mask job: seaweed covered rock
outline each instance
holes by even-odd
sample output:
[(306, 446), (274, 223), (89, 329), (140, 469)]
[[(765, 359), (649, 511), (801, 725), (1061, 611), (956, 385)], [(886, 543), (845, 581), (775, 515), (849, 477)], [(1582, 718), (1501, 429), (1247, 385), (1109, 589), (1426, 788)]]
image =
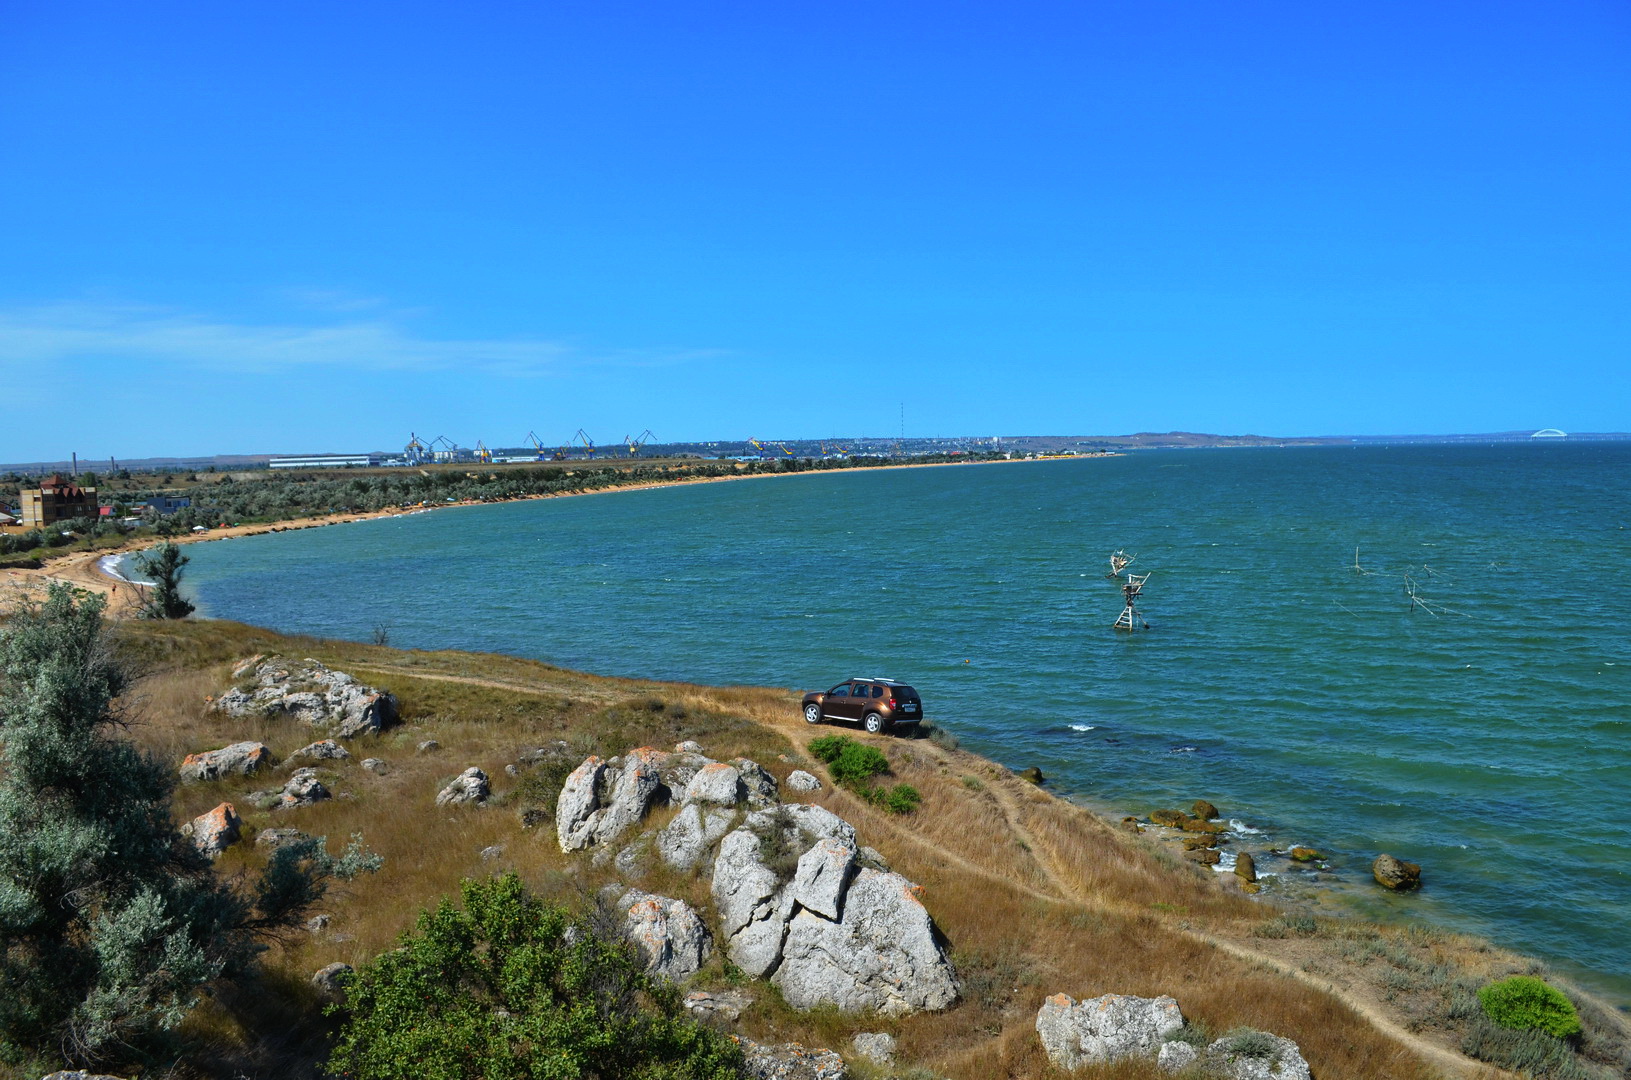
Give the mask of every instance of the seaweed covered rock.
[(398, 720), (398, 706), (394, 695), (363, 684), (347, 673), (334, 671), (312, 658), (294, 662), (285, 658), (255, 656), (239, 664), (232, 673), (236, 684), (214, 701), (213, 709), (235, 717), (288, 717), (340, 738), (349, 739), (380, 731)]
[(1421, 867), (1417, 864), (1404, 861), (1384, 852), (1375, 859), (1372, 869), (1374, 879), (1384, 887), (1394, 891), (1406, 891), (1420, 887), (1421, 882)]

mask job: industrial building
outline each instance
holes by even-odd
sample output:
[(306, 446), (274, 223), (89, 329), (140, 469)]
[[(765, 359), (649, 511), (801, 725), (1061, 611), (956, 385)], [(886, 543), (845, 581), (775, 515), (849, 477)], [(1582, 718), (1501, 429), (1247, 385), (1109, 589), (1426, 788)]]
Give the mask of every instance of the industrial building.
[(22, 525), (26, 528), (42, 528), (76, 518), (97, 518), (100, 511), (95, 487), (80, 487), (73, 480), (66, 480), (59, 474), (54, 474), (37, 489), (22, 489), (19, 494)]
[(381, 464), (382, 455), (371, 454), (323, 454), (275, 457), (269, 458), (268, 467), (272, 469), (294, 469), (362, 467), (373, 467)]

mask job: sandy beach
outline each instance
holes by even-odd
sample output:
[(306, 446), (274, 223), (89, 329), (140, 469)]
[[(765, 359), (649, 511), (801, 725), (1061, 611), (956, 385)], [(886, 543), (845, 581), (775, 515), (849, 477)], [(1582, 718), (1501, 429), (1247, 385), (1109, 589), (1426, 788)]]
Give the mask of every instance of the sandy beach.
[[(1059, 458), (1021, 459), (986, 461), (910, 463), (839, 470), (814, 470), (784, 473), (758, 473), (735, 476), (710, 476), (626, 484), (587, 491), (541, 494), (487, 502), (475, 500), (332, 515), (288, 521), (226, 527), (170, 538), (178, 544), (218, 541), (268, 533), (313, 528), (379, 518), (498, 503), (596, 495), (698, 484), (799, 477), (886, 469), (929, 468), (1011, 464)], [(99, 563), (105, 558), (143, 550), (161, 541), (150, 535), (112, 547), (74, 552), (50, 559), (39, 569), (7, 569), (0, 592), (0, 614), (42, 599), (51, 582), (63, 583), (106, 596), (109, 614), (119, 618), (133, 615), (142, 601), (142, 588), (108, 574)], [(1082, 457), (1106, 457), (1120, 454), (1078, 455)]]

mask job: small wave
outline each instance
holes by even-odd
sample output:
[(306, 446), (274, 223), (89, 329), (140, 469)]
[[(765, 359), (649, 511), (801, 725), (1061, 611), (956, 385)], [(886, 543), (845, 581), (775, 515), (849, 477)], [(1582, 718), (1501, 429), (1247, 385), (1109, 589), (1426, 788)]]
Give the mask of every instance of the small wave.
[(1096, 725), (1086, 724), (1070, 724), (1069, 727), (1072, 731), (1084, 732), (1096, 730)]
[(1261, 835), (1263, 830), (1252, 827), (1239, 820), (1230, 818), (1228, 823), (1231, 831), (1245, 835)]
[(1198, 751), (1197, 747), (1190, 745), (1174, 747), (1168, 751), (1172, 754), (1193, 753)]
[(120, 554), (102, 556), (98, 561), (98, 566), (101, 571), (111, 577), (128, 584), (143, 584), (123, 573), (124, 560), (125, 556)]

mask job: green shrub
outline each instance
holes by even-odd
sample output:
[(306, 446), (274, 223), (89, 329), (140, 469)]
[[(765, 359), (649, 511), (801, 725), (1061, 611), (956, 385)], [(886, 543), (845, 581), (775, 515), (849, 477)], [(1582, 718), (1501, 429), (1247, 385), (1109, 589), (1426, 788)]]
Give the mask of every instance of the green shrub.
[(1559, 1039), (1580, 1033), (1581, 1025), (1574, 1006), (1563, 993), (1540, 979), (1530, 976), (1514, 976), (1488, 985), (1478, 992), (1478, 998), (1486, 1015), (1499, 1026), (1515, 1030), (1537, 1030)]
[(462, 881), (463, 910), (444, 900), (435, 911), (422, 913), (413, 931), (403, 935), (399, 949), (381, 954), (355, 974), (347, 988), (347, 1018), (328, 1066), (334, 1074), (360, 1080), (396, 1078), (518, 1080), (592, 1076), (607, 1080), (735, 1080), (741, 1067), (741, 1050), (728, 1038), (701, 1027), (685, 1016), (677, 991), (651, 979), (630, 947), (562, 909), (532, 896), (513, 873), (499, 879)]
[(1242, 1057), (1268, 1059), (1277, 1055), (1278, 1046), (1273, 1036), (1264, 1032), (1242, 1027), (1225, 1035), (1223, 1049), (1228, 1054)]
[(808, 745), (809, 752), (819, 760), (825, 763), (830, 763), (837, 759), (845, 747), (853, 744), (853, 740), (846, 736), (838, 735), (829, 735), (814, 739)]
[(914, 788), (906, 784), (898, 784), (888, 788), (877, 786), (863, 786), (854, 788), (857, 795), (870, 804), (880, 807), (896, 814), (903, 815), (911, 813), (917, 809), (921, 802), (921, 794)]

